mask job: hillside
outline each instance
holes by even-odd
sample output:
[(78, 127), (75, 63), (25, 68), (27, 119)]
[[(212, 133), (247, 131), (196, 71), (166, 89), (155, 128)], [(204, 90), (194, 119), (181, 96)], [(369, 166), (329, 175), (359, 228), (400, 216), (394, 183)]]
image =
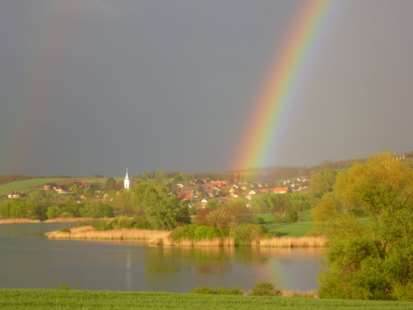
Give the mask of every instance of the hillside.
[(5, 195), (11, 192), (17, 191), (18, 192), (28, 192), (36, 188), (48, 183), (56, 183), (60, 182), (65, 179), (57, 178), (29, 178), (31, 179), (20, 180), (2, 184), (0, 186), (0, 196)]
[[(45, 184), (50, 183), (54, 183), (63, 185), (74, 182), (99, 183), (105, 182), (106, 178), (101, 177), (79, 178), (60, 177), (40, 178), (36, 178), (24, 177), (24, 178), (9, 182), (6, 182), (2, 184), (0, 182), (0, 196), (6, 195), (11, 192), (21, 192), (26, 193), (39, 188)], [(4, 176), (0, 178), (6, 179), (7, 177)]]

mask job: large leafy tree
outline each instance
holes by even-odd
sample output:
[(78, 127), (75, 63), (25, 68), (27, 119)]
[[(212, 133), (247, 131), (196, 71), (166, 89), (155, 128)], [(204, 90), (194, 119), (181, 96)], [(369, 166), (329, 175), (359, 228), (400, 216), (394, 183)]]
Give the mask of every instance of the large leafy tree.
[(329, 270), (322, 276), (320, 292), (321, 296), (330, 297), (374, 299), (413, 299), (413, 246), (411, 242), (413, 238), (413, 171), (405, 162), (396, 160), (389, 154), (384, 154), (372, 158), (365, 163), (357, 164), (339, 175), (332, 195), (324, 198), (324, 202), (330, 211), (334, 208), (334, 216), (327, 221), (327, 232), (330, 242), (328, 254)]
[(309, 189), (311, 194), (316, 198), (321, 198), (324, 194), (332, 191), (336, 180), (337, 172), (337, 171), (331, 168), (326, 168), (313, 173), (310, 179), (310, 185)]
[(142, 209), (147, 220), (153, 228), (160, 229), (174, 229), (178, 224), (189, 223), (190, 221), (190, 217), (188, 208), (178, 200), (176, 196), (169, 190), (168, 186), (163, 183), (156, 180), (148, 180), (140, 182), (136, 185), (134, 190), (136, 195), (139, 209)]

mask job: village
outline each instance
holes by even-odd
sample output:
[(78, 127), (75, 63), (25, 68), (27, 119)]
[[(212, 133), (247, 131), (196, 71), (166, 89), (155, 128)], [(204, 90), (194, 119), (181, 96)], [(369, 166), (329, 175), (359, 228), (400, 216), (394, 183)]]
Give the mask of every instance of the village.
[[(192, 176), (188, 176), (184, 178), (170, 178), (169, 180), (171, 193), (175, 195), (180, 201), (187, 203), (189, 207), (196, 206), (203, 208), (212, 200), (220, 203), (224, 203), (234, 199), (244, 199), (249, 207), (249, 202), (257, 195), (270, 193), (283, 195), (289, 193), (307, 191), (310, 177), (304, 176), (295, 177), (281, 180), (277, 182), (257, 182), (241, 180), (236, 176), (231, 178), (223, 179), (207, 177)], [(124, 191), (133, 190), (133, 186), (141, 181), (143, 177), (130, 177), (127, 172), (124, 179), (118, 178), (104, 178), (98, 181), (80, 180), (73, 180), (69, 179), (56, 183), (47, 183), (38, 188), (33, 188), (30, 192), (42, 191), (50, 196), (71, 196), (76, 203), (80, 204), (88, 200), (92, 200), (100, 202), (112, 202), (114, 196), (119, 195)], [(2, 198), (13, 199), (23, 199), (30, 193), (28, 192), (12, 191)]]

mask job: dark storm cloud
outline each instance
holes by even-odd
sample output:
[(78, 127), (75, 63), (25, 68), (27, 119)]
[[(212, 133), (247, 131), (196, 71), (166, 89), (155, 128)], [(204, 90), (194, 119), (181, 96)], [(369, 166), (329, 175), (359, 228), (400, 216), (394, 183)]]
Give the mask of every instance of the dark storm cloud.
[[(254, 99), (273, 59), (283, 44), (282, 39), (302, 1), (245, 0), (207, 1), (179, 0), (175, 1), (43, 0), (0, 1), (0, 124), (1, 154), (0, 173), (17, 172), (31, 174), (119, 174), (127, 166), (134, 172), (157, 169), (194, 171), (226, 169), (234, 156)], [(300, 85), (282, 124), (284, 134), (268, 164), (313, 164), (323, 160), (356, 157), (383, 150), (402, 151), (413, 149), (410, 136), (413, 109), (411, 88), (413, 41), (410, 30), (413, 26), (410, 16), (413, 6), (411, 1), (355, 1), (337, 1), (334, 15), (308, 68), (308, 76)], [(39, 99), (36, 89), (27, 91), (41, 77), (44, 88)], [(41, 102), (45, 112), (36, 114)]]

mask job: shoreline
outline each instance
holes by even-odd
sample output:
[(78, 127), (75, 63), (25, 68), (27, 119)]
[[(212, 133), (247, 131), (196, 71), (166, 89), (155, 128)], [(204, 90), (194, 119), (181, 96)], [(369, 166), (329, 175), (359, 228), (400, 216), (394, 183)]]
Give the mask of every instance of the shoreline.
[[(219, 238), (208, 240), (183, 240), (175, 241), (170, 238), (171, 231), (135, 229), (121, 229), (105, 231), (97, 231), (91, 226), (82, 226), (60, 231), (54, 231), (46, 233), (46, 238), (54, 240), (91, 240), (114, 241), (137, 241), (150, 246), (163, 246), (186, 247), (212, 247), (231, 248), (235, 247), (234, 239), (229, 237), (225, 238)], [(306, 237), (282, 237), (264, 238), (251, 242), (250, 246), (260, 248), (322, 248), (326, 247), (327, 241), (326, 237), (320, 236), (308, 236)]]
[(17, 218), (11, 218), (9, 219), (0, 219), (0, 225), (5, 224), (28, 224), (55, 223), (68, 223), (81, 222), (85, 222), (90, 221), (96, 219), (90, 218), (60, 218), (48, 219), (43, 221), (35, 219)]

